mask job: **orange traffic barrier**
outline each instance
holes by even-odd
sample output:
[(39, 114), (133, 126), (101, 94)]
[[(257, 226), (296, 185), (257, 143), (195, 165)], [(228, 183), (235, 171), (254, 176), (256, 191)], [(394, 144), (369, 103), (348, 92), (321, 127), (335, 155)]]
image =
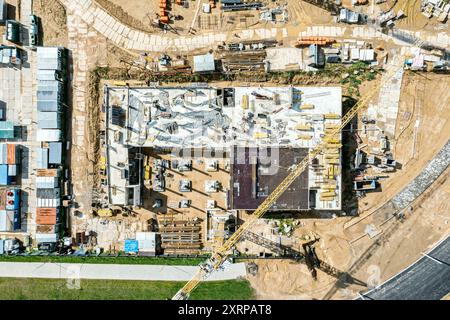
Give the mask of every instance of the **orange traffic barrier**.
[(160, 22), (166, 24), (170, 23), (169, 22), (169, 17), (167, 16), (161, 16), (160, 18)]
[(308, 45), (315, 44), (322, 45), (326, 45), (334, 43), (336, 41), (333, 39), (328, 38), (324, 37), (320, 37), (313, 36), (309, 37), (303, 37), (298, 39), (296, 46)]

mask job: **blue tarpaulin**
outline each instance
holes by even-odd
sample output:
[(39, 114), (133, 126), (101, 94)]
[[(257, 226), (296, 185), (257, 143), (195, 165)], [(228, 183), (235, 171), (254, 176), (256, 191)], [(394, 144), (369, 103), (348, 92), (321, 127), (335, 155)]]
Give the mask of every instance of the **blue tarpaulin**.
[(136, 240), (132, 240), (128, 239), (130, 240), (125, 240), (124, 247), (125, 254), (126, 253), (138, 253), (138, 241)]
[(0, 165), (0, 185), (9, 185), (10, 181), (10, 177), (8, 175), (8, 166), (6, 165)]

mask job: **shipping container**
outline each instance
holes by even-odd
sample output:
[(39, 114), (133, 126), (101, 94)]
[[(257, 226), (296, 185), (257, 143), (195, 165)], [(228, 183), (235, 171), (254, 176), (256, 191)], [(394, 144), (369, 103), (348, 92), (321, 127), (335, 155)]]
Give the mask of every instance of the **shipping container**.
[(15, 188), (13, 189), (9, 189), (4, 193), (5, 197), (5, 206), (6, 210), (19, 210), (20, 208), (20, 189)]
[(43, 207), (56, 208), (61, 206), (61, 202), (60, 198), (54, 199), (42, 199), (38, 198), (37, 201), (37, 207)]
[(19, 231), (21, 228), (21, 214), (20, 210), (17, 210), (13, 211), (8, 211), (13, 213), (14, 220), (13, 221), (13, 231)]
[(0, 232), (10, 232), (14, 230), (14, 211), (0, 210)]
[(53, 143), (49, 143), (49, 163), (52, 164), (61, 164), (62, 162), (62, 143), (60, 142), (51, 142)]
[(52, 112), (61, 111), (63, 108), (61, 102), (60, 102), (56, 100), (38, 100), (37, 103), (37, 107), (38, 111), (48, 112)]
[(38, 243), (53, 243), (57, 242), (57, 234), (48, 234), (36, 233), (36, 237), (35, 235), (36, 241)]
[(1, 165), (0, 166), (0, 185), (7, 186), (5, 185), (10, 185), (11, 181), (11, 177), (8, 174), (8, 165), (4, 164), (3, 164)]
[(12, 165), (13, 165), (17, 164), (16, 159), (16, 145), (14, 144), (7, 144), (7, 164)]
[(16, 145), (12, 144), (2, 143), (0, 143), (0, 164), (7, 164), (12, 165), (17, 164), (16, 161)]
[(7, 20), (6, 23), (6, 40), (16, 43), (21, 43), (21, 27), (20, 23), (14, 20)]
[(39, 187), (36, 191), (36, 195), (38, 198), (47, 199), (61, 198), (60, 188), (44, 189), (39, 189)]
[(60, 224), (56, 223), (58, 224), (50, 225), (36, 225), (36, 233), (49, 234), (58, 234), (60, 229)]
[(61, 130), (57, 129), (38, 129), (37, 132), (37, 136), (36, 140), (42, 142), (46, 141), (49, 142), (56, 142), (61, 140)]
[(54, 225), (57, 223), (58, 209), (56, 208), (37, 208), (36, 211), (37, 215), (36, 216), (36, 223), (40, 225)]
[(39, 177), (59, 177), (60, 175), (60, 170), (58, 169), (37, 169), (36, 172), (36, 176)]
[(63, 48), (57, 47), (37, 47), (37, 68), (44, 70), (57, 70), (61, 71), (63, 64)]
[(13, 139), (14, 137), (14, 123), (11, 121), (0, 121), (0, 138), (5, 139)]
[(8, 151), (7, 144), (5, 143), (1, 143), (0, 146), (0, 164), (8, 164)]
[(38, 71), (37, 69), (37, 80), (40, 81), (48, 81), (59, 80), (59, 75), (57, 71), (55, 70), (43, 70), (39, 69)]
[(56, 177), (36, 177), (36, 188), (41, 189), (50, 189), (55, 188), (59, 186), (59, 179)]
[(4, 23), (7, 17), (7, 5), (5, 1), (6, 0), (0, 0), (0, 23)]
[(52, 112), (61, 111), (62, 109), (61, 103), (64, 101), (64, 88), (63, 84), (59, 81), (53, 80), (39, 80), (37, 90), (37, 107), (38, 111), (45, 112)]
[(39, 169), (47, 169), (48, 167), (48, 149), (46, 148), (38, 148), (37, 151), (37, 164), (36, 168)]
[(41, 129), (60, 129), (61, 127), (61, 117), (59, 112), (47, 112), (39, 111), (38, 114), (38, 128)]
[(8, 165), (8, 176), (13, 177), (15, 177), (17, 174), (17, 166), (15, 165)]

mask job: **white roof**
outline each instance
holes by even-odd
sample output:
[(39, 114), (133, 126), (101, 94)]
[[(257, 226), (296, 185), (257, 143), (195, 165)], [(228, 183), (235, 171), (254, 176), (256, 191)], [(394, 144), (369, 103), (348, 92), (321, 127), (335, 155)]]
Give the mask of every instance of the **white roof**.
[(37, 50), (37, 68), (39, 69), (52, 70), (60, 70), (61, 66), (60, 67), (59, 51), (60, 49), (56, 47), (38, 47)]
[(194, 56), (194, 72), (204, 72), (213, 71), (215, 70), (215, 66), (214, 57), (212, 54), (207, 54), (203, 55), (200, 55)]
[(1, 210), (0, 213), (0, 232), (5, 232), (12, 231), (13, 227), (14, 216), (14, 212), (12, 211)]
[(57, 234), (50, 234), (36, 233), (36, 239), (37, 243), (52, 242), (56, 242), (57, 240)]
[(139, 250), (142, 251), (155, 251), (156, 247), (156, 233), (154, 232), (136, 232), (136, 239), (138, 242)]
[(352, 60), (359, 60), (360, 56), (360, 49), (356, 48), (352, 48), (350, 54), (351, 61)]
[(359, 53), (359, 59), (362, 61), (373, 61), (374, 59), (374, 50), (372, 49), (361, 49)]
[(37, 131), (37, 135), (36, 140), (39, 141), (55, 142), (61, 140), (61, 130), (57, 129), (38, 129)]
[(60, 199), (39, 199), (38, 197), (37, 202), (37, 207), (42, 208), (56, 208), (60, 206)]
[(7, 164), (7, 144), (5, 143), (1, 143), (0, 146), (0, 164)]
[(52, 189), (56, 187), (58, 187), (58, 178), (56, 177), (36, 177), (36, 186), (37, 188), (48, 189)]

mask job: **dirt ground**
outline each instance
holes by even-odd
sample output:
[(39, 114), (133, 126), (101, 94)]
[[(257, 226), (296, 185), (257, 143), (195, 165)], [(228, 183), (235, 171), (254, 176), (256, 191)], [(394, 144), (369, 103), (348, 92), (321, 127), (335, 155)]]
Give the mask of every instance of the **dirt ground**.
[(33, 0), (33, 10), (35, 14), (41, 18), (43, 31), (42, 30), (43, 38), (43, 42), (47, 46), (67, 46), (68, 39), (67, 36), (67, 32), (66, 11), (63, 5), (57, 0)]
[(406, 17), (403, 18), (396, 22), (396, 26), (402, 29), (408, 29), (414, 31), (424, 30), (428, 31), (432, 31), (443, 30), (448, 29), (448, 22), (444, 24), (438, 21), (436, 17), (429, 19), (423, 15), (420, 9), (421, 1), (419, 0), (399, 0), (393, 9), (396, 13), (400, 10), (404, 11)]
[(450, 232), (450, 203), (441, 200), (450, 198), (450, 182), (448, 169), (443, 184), (438, 186), (429, 197), (424, 200), (415, 211), (402, 222), (394, 219), (386, 225), (379, 238), (371, 239), (367, 236), (356, 242), (350, 243), (354, 235), (350, 232), (343, 230), (343, 225), (349, 218), (340, 218), (332, 220), (319, 220), (303, 221), (304, 226), (298, 229), (298, 232), (309, 230), (313, 231), (321, 237), (319, 245), (315, 247), (319, 258), (343, 272), (349, 272), (352, 277), (368, 285), (367, 286), (338, 282), (336, 278), (318, 270), (317, 280), (313, 280), (305, 264), (287, 260), (257, 260), (258, 270), (256, 276), (249, 275), (249, 280), (257, 293), (258, 299), (354, 299), (358, 293), (367, 291), (368, 287), (372, 287), (388, 279), (421, 257), (422, 252), (426, 252), (433, 245), (445, 235)]
[[(450, 78), (441, 75), (406, 73), (403, 84), (404, 89), (400, 101), (394, 148), (394, 156), (403, 165), (401, 170), (391, 175), (391, 178), (382, 181), (383, 192), (370, 194), (360, 201), (361, 216), (353, 219), (345, 217), (331, 219), (302, 219), (302, 226), (296, 231), (295, 236), (302, 232), (312, 231), (321, 238), (316, 250), (319, 258), (340, 270), (346, 272), (350, 270), (353, 277), (371, 285), (384, 281), (412, 263), (443, 236), (450, 232), (450, 202), (441, 200), (450, 198), (450, 169), (433, 185), (431, 193), (415, 205), (414, 213), (401, 222), (394, 219), (379, 228), (381, 232), (379, 245), (374, 244), (377, 238), (362, 237), (366, 226), (380, 219), (376, 213), (364, 219), (360, 218), (367, 215), (391, 198), (419, 173), (450, 137), (450, 117), (449, 113), (450, 95), (445, 89), (449, 86)], [(318, 279), (314, 281), (305, 265), (289, 261), (270, 260), (258, 261), (259, 270), (256, 276), (248, 276), (260, 299), (353, 299), (358, 292), (368, 290), (363, 286), (337, 283), (335, 278), (318, 271)], [(414, 130), (417, 130), (416, 147), (412, 147), (414, 139)], [(419, 127), (414, 129), (416, 119), (419, 119)]]
[[(390, 178), (381, 180), (382, 192), (369, 193), (359, 203), (360, 215), (365, 215), (394, 196), (398, 191), (417, 175), (421, 170), (445, 144), (450, 136), (450, 94), (447, 89), (450, 85), (450, 77), (431, 73), (423, 74), (416, 74), (406, 72), (404, 77), (402, 86), (403, 90), (400, 100), (396, 129), (396, 140), (391, 142), (394, 157), (401, 165), (401, 169), (389, 174)], [(415, 127), (418, 120), (419, 126)]]
[(303, 1), (288, 1), (288, 5), (287, 7), (289, 14), (289, 18), (290, 22), (293, 26), (302, 25), (315, 25), (333, 23), (333, 17), (325, 12), (325, 11), (311, 4), (307, 3)]
[[(199, 0), (195, 1), (187, 1), (189, 8), (184, 8), (183, 6), (172, 4), (170, 13), (174, 15), (179, 15), (183, 17), (181, 20), (172, 21), (170, 25), (173, 28), (171, 32), (182, 34), (188, 34), (191, 25), (196, 32), (220, 30), (221, 31), (229, 31), (242, 29), (268, 27), (271, 25), (259, 21), (259, 12), (254, 10), (239, 12), (224, 12), (213, 8), (209, 14), (203, 12), (201, 5), (209, 2), (205, 0)], [(97, 0), (97, 2), (107, 9), (114, 16), (120, 20), (135, 28), (150, 32), (163, 32), (151, 26), (152, 20), (156, 19), (159, 11), (158, 1), (150, 0)], [(289, 15), (289, 22), (286, 26), (289, 35), (298, 36), (298, 26), (314, 25), (331, 23), (333, 18), (323, 10), (313, 5), (300, 1), (286, 1)], [(262, 1), (272, 6), (279, 5), (283, 5), (285, 1), (279, 1), (274, 4), (270, 1)], [(200, 4), (200, 9), (196, 18), (196, 11)]]

